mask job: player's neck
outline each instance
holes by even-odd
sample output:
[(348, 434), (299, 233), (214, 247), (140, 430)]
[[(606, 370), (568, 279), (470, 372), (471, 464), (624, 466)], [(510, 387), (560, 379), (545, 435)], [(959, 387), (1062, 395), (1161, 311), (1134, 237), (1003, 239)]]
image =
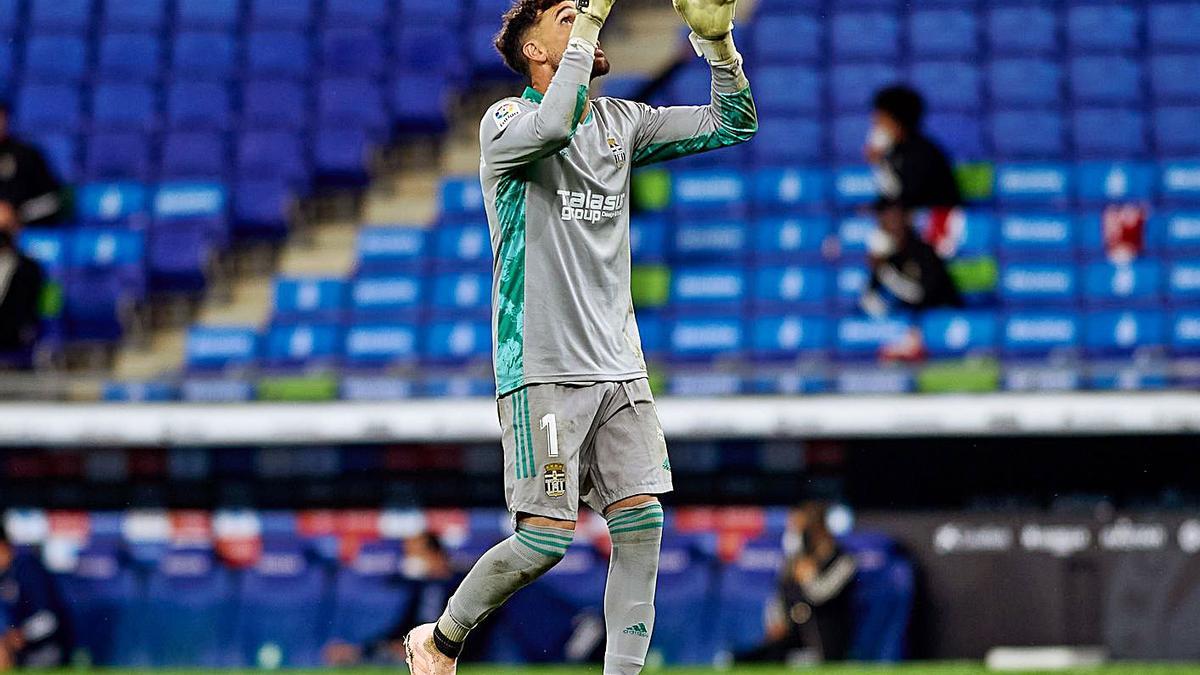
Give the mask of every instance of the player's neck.
[[(530, 87), (535, 90), (544, 97), (550, 84), (550, 79), (543, 79), (535, 74), (532, 78)], [(586, 101), (581, 120), (587, 120), (590, 115), (592, 102), (590, 96)]]

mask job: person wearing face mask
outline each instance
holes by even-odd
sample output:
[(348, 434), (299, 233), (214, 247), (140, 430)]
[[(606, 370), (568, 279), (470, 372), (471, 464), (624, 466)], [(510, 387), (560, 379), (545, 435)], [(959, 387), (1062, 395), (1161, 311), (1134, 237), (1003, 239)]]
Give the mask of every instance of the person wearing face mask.
[(0, 201), (0, 367), (28, 368), (31, 362), (32, 352), (39, 333), (40, 313), (39, 305), (45, 282), (45, 275), (39, 263), (19, 250), (17, 243), (21, 225), (16, 208), (9, 202)]
[(19, 553), (7, 538), (4, 528), (0, 523), (0, 672), (16, 668), (51, 668), (63, 666), (71, 656), (72, 634), (67, 619), (66, 607), (50, 574), (42, 564), (38, 553)]
[(908, 209), (927, 208), (953, 209), (963, 202), (950, 159), (943, 149), (925, 134), (923, 128), (925, 105), (923, 97), (909, 86), (897, 85), (879, 91), (874, 98), (873, 124), (865, 151), (867, 159), (875, 169), (881, 200), (899, 204)]
[(12, 203), (17, 209), (23, 222), (42, 224), (56, 222), (62, 211), (61, 185), (41, 151), (37, 148), (14, 137), (10, 132), (10, 110), (8, 104), (0, 101), (0, 199)]

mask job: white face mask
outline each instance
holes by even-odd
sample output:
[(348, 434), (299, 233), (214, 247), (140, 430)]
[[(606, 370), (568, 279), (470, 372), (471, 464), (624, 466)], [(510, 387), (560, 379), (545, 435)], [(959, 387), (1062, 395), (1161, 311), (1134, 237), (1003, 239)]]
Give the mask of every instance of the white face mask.
[(879, 125), (874, 125), (871, 130), (868, 137), (868, 144), (871, 149), (877, 152), (886, 153), (894, 147), (896, 140), (893, 134), (885, 128)]
[(402, 576), (409, 579), (419, 580), (427, 578), (430, 572), (430, 567), (428, 563), (423, 557), (415, 556), (406, 556), (402, 561), (400, 567)]

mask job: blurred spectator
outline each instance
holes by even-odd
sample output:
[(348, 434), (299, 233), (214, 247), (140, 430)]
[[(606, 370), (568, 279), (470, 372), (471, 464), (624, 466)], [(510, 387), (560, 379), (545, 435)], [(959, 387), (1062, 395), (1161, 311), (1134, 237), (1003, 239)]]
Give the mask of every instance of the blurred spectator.
[(4, 620), (0, 628), (0, 670), (22, 667), (48, 668), (61, 666), (66, 663), (70, 654), (70, 632), (65, 621), (65, 607), (54, 582), (36, 554), (19, 553), (14, 549), (0, 524), (0, 619)]
[(27, 365), (37, 338), (40, 318), (39, 304), (45, 282), (45, 275), (39, 263), (21, 252), (17, 246), (21, 225), (16, 209), (8, 202), (0, 201), (0, 365), (10, 362), (19, 366)]
[(62, 211), (61, 186), (40, 150), (12, 136), (10, 132), (10, 110), (6, 103), (0, 102), (0, 199), (11, 203), (16, 206), (23, 221), (36, 224), (55, 222)]
[(869, 263), (871, 274), (870, 284), (862, 300), (863, 310), (873, 316), (885, 316), (893, 303), (911, 312), (941, 307), (961, 307), (963, 301), (945, 262), (912, 226), (912, 211), (895, 201), (880, 202), (877, 209), (880, 229), (873, 233), (868, 243)]
[(962, 198), (950, 159), (941, 147), (924, 134), (925, 101), (919, 93), (907, 86), (894, 86), (878, 91), (874, 100), (874, 121), (865, 152), (868, 160), (875, 168), (881, 196), (885, 202), (899, 204), (908, 209), (933, 207), (952, 208), (961, 204)]
[(405, 541), (400, 573), (407, 583), (412, 584), (415, 590), (415, 600), (403, 615), (397, 617), (392, 630), (372, 644), (358, 645), (335, 641), (325, 647), (324, 656), (326, 663), (333, 666), (352, 666), (363, 662), (402, 663), (405, 657), (403, 638), (413, 626), (437, 620), (460, 579), (451, 566), (450, 560), (440, 540), (433, 533), (424, 533)]
[(809, 502), (791, 515), (786, 544), (789, 555), (781, 573), (778, 595), (769, 615), (766, 644), (737, 657), (737, 661), (779, 662), (800, 660), (807, 661), (835, 661), (848, 659), (854, 632), (853, 595), (858, 566), (853, 555), (843, 552), (827, 525), (827, 508), (821, 504)]

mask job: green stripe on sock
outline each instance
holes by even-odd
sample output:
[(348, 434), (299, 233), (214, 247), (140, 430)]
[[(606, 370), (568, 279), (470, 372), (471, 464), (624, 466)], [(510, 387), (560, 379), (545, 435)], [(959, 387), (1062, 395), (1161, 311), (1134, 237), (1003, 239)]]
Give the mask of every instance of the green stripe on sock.
[(609, 526), (610, 533), (620, 529), (643, 524), (650, 522), (664, 522), (664, 517), (660, 514), (650, 514), (643, 518), (624, 522)]
[(610, 527), (645, 517), (651, 515), (662, 515), (663, 511), (661, 506), (656, 504), (652, 507), (641, 508), (631, 512), (624, 512), (614, 516), (608, 523)]
[(610, 530), (610, 535), (617, 534), (650, 530), (655, 529), (661, 529), (664, 521), (660, 520), (655, 521), (642, 524), (628, 526)]
[(538, 531), (523, 529), (518, 532), (523, 536), (527, 536), (545, 543), (564, 547), (568, 547), (573, 541), (573, 537), (560, 537), (556, 535), (545, 533)]
[(546, 548), (532, 541), (518, 533), (517, 540), (528, 548), (536, 552), (549, 557), (560, 558), (565, 556), (565, 550), (560, 551)]

